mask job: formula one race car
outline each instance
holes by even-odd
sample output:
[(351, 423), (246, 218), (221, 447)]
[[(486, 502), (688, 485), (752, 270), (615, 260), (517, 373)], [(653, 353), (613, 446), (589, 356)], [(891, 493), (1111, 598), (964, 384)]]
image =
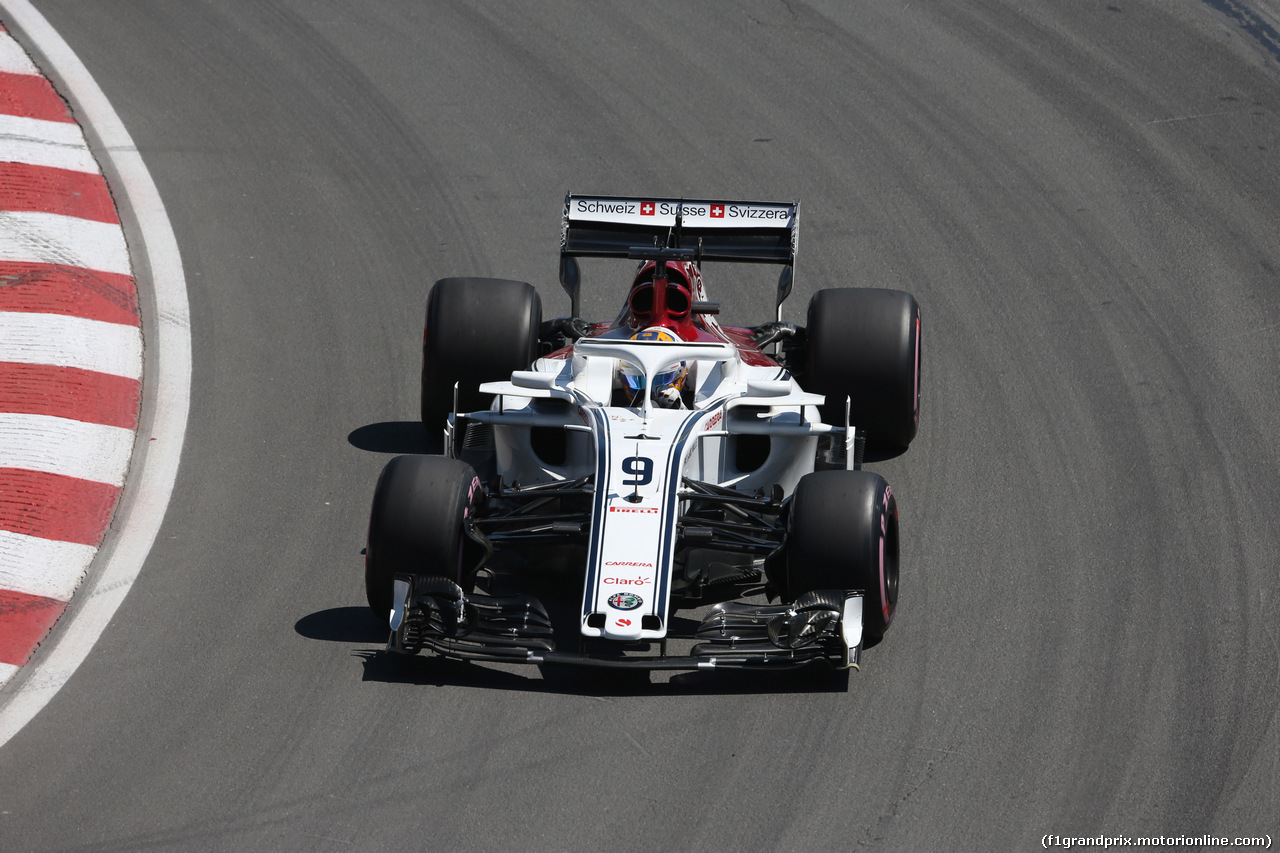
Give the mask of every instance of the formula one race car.
[[(920, 312), (914, 297), (898, 290), (843, 288), (817, 291), (804, 328), (781, 321), (781, 305), (791, 290), (797, 239), (797, 204), (567, 195), (564, 204), (560, 280), (570, 296), (573, 317), (542, 322), (539, 294), (529, 283), (453, 277), (437, 281), (428, 297), (423, 349), (422, 420), (444, 440), (444, 456), (399, 456), (388, 462), (375, 487), (365, 569), (368, 603), (390, 626), (389, 652), (476, 660), (647, 669), (775, 668), (823, 662), (837, 668), (857, 667), (863, 647), (879, 640), (894, 618), (898, 596), (899, 524), (895, 498), (884, 478), (861, 468), (864, 451), (904, 450), (917, 433), (920, 395)], [(752, 328), (721, 327), (703, 285), (703, 262), (781, 264), (775, 320)], [(639, 265), (624, 306), (613, 322), (585, 323), (579, 315), (580, 257), (628, 258)]]

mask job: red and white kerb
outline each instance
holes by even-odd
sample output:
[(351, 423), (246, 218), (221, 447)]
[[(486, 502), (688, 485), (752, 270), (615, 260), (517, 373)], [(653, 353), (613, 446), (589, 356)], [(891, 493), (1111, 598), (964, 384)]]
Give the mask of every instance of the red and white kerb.
[(68, 106), (9, 33), (0, 26), (0, 685), (12, 677), (60, 616), (95, 555), (109, 525), (126, 473), (137, 427), (142, 375), (142, 340), (135, 284), (122, 228), (107, 185)]

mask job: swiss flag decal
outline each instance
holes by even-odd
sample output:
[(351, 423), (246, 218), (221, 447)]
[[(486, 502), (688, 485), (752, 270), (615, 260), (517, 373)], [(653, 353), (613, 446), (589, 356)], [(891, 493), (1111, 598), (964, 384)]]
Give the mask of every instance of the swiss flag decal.
[(650, 202), (643, 202), (641, 205), (641, 214), (645, 216), (652, 216), (655, 212), (655, 205)]
[(724, 205), (712, 205), (710, 209), (710, 216), (713, 218), (724, 218)]

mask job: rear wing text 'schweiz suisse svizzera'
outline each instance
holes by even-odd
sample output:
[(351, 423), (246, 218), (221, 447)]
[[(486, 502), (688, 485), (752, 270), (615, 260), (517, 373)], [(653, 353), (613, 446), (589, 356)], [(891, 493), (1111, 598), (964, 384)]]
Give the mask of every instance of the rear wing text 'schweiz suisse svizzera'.
[(784, 265), (779, 279), (777, 301), (779, 308), (791, 291), (798, 238), (798, 203), (576, 195), (570, 192), (565, 198), (561, 242), (561, 280), (577, 313), (579, 277), (575, 257), (634, 257), (635, 250), (642, 248), (669, 249), (695, 262), (712, 261)]

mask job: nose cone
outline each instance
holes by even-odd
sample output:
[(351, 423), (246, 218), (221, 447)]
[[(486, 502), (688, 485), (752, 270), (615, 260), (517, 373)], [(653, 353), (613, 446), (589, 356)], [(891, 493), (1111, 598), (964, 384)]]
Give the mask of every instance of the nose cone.
[(614, 640), (625, 641), (639, 640), (641, 631), (641, 616), (637, 613), (615, 613), (610, 615), (605, 624), (603, 630), (604, 637)]

